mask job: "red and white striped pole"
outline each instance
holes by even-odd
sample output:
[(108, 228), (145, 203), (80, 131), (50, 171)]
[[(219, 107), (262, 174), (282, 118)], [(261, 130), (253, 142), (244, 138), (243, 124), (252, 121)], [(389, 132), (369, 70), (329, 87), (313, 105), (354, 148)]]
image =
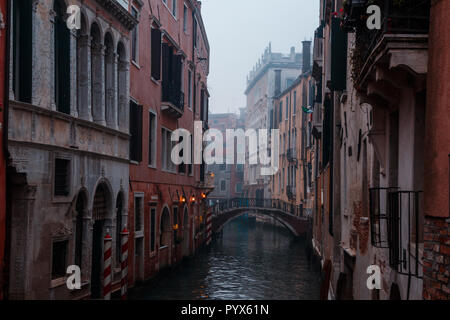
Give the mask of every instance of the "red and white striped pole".
[(111, 266), (112, 254), (112, 239), (108, 232), (104, 239), (104, 288), (103, 293), (105, 301), (106, 300), (110, 300), (111, 298), (111, 284), (112, 278), (111, 274), (112, 270)]
[(127, 285), (128, 279), (127, 275), (128, 269), (127, 263), (128, 259), (128, 243), (129, 231), (128, 231), (125, 226), (121, 233), (121, 287), (121, 298), (122, 300), (126, 300), (127, 292)]
[(209, 208), (207, 213), (206, 220), (206, 228), (207, 238), (206, 245), (208, 245), (211, 243), (212, 235), (212, 208)]

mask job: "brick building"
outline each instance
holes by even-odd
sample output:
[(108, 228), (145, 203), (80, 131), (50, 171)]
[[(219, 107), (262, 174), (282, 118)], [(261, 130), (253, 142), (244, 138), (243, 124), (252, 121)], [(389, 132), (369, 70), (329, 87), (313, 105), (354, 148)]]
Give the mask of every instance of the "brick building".
[[(214, 174), (214, 189), (209, 196), (211, 203), (227, 199), (238, 198), (243, 196), (243, 186), (244, 164), (237, 164), (236, 161), (237, 147), (235, 142), (234, 151), (234, 164), (225, 164), (226, 160), (223, 164), (218, 164), (208, 165), (208, 170)], [(224, 159), (226, 159), (227, 149), (226, 130), (245, 129), (245, 113), (244, 109), (241, 109), (241, 114), (237, 115), (233, 113), (219, 114), (209, 114), (209, 121), (211, 129), (216, 129), (221, 131), (224, 138)]]
[(7, 285), (6, 270), (7, 266), (6, 253), (6, 191), (6, 161), (7, 157), (6, 144), (6, 137), (5, 130), (7, 130), (6, 122), (7, 106), (7, 96), (6, 65), (7, 53), (6, 55), (7, 39), (8, 9), (9, 1), (1, 0), (0, 3), (0, 300), (3, 298), (7, 291)]
[[(9, 204), (8, 209), (11, 219), (9, 299), (61, 299), (100, 298), (103, 294), (103, 239), (108, 232), (115, 242), (119, 241), (116, 230), (121, 230), (126, 219), (129, 181), (129, 82), (130, 32), (139, 21), (120, 3), (112, 0), (88, 0), (82, 1), (44, 0), (40, 1), (23, 0), (12, 1), (10, 22), (9, 83), (8, 143), (9, 156), (7, 178)], [(81, 290), (69, 291), (66, 285), (66, 269), (68, 265), (78, 265), (81, 269)], [(67, 6), (75, 3), (81, 10), (81, 26), (80, 30), (67, 28)], [(116, 272), (112, 280), (116, 288), (121, 277)], [(113, 247), (113, 265), (118, 266), (117, 252)]]
[[(140, 19), (139, 26), (132, 30), (130, 48), (131, 57), (130, 74), (131, 79), (130, 100), (130, 182), (127, 227), (130, 231), (129, 252), (129, 282), (131, 286), (154, 276), (161, 270), (180, 262), (183, 257), (193, 254), (198, 246), (202, 244), (205, 238), (206, 195), (210, 190), (208, 186), (208, 179), (204, 164), (198, 165), (185, 164), (175, 165), (171, 159), (172, 146), (177, 143), (171, 141), (171, 134), (175, 129), (183, 128), (194, 134), (194, 121), (201, 121), (200, 132), (208, 128), (208, 103), (207, 76), (209, 72), (209, 45), (201, 14), (201, 2), (194, 0), (162, 0), (140, 1), (130, 1), (130, 11)], [(190, 140), (189, 134), (182, 139)]]

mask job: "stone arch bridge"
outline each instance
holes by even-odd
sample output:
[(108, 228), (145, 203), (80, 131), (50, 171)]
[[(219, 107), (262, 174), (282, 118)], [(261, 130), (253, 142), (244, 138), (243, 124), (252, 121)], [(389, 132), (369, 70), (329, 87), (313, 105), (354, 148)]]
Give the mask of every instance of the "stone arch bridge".
[(248, 212), (257, 212), (260, 214), (271, 216), (287, 228), (296, 236), (306, 235), (309, 230), (310, 217), (305, 216), (301, 206), (279, 200), (267, 199), (243, 198), (234, 198), (232, 199), (224, 200), (216, 204), (212, 208), (212, 233), (219, 233), (225, 225), (236, 217)]

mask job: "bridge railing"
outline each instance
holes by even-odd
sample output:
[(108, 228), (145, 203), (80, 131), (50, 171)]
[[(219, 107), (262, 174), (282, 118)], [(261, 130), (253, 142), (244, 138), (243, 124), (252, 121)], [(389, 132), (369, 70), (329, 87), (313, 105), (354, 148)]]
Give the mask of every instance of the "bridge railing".
[(277, 209), (286, 213), (299, 217), (304, 217), (304, 214), (302, 205), (296, 205), (282, 200), (274, 199), (248, 198), (232, 198), (230, 199), (222, 200), (217, 203), (213, 206), (213, 213), (217, 215), (222, 213), (233, 209), (248, 208), (275, 209)]

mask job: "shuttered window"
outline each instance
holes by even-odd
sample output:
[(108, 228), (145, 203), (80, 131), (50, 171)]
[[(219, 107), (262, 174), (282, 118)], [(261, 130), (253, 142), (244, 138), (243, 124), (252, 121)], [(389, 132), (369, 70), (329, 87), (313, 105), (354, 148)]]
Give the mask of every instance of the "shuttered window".
[(130, 143), (130, 160), (139, 162), (142, 161), (142, 106), (138, 105), (134, 102), (130, 100), (130, 136), (131, 134)]
[(153, 29), (152, 27), (151, 32), (151, 74), (152, 78), (156, 80), (160, 80), (161, 78), (161, 31), (158, 29)]
[(56, 158), (55, 160), (54, 191), (55, 196), (66, 196), (69, 194), (70, 176), (70, 160), (64, 159), (60, 159)]

